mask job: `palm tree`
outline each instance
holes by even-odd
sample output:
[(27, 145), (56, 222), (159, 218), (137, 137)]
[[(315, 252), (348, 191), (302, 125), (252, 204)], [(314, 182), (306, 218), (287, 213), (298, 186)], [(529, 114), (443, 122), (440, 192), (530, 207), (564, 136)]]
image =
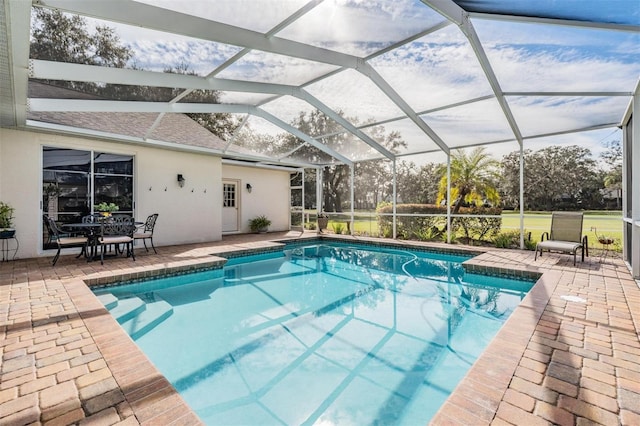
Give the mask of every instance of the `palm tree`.
[[(484, 147), (478, 147), (469, 152), (461, 150), (451, 154), (451, 192), (450, 199), (455, 201), (452, 213), (455, 214), (459, 212), (461, 206), (465, 203), (481, 205), (486, 201), (497, 204), (500, 199), (496, 185), (498, 174), (497, 169), (499, 162), (490, 156)], [(437, 202), (439, 203), (446, 197), (447, 187), (447, 181), (446, 166), (442, 166), (441, 170), (442, 176), (440, 182)]]

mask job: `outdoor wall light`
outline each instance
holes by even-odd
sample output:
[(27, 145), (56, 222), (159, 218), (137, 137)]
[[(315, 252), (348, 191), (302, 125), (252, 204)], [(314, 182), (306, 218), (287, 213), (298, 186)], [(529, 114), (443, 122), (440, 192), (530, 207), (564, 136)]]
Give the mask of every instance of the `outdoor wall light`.
[(185, 179), (183, 175), (182, 174), (178, 174), (177, 176), (177, 180), (178, 184), (181, 188), (184, 187), (185, 183)]
[(247, 183), (246, 186), (247, 191), (250, 193), (252, 192), (252, 185), (249, 183)]

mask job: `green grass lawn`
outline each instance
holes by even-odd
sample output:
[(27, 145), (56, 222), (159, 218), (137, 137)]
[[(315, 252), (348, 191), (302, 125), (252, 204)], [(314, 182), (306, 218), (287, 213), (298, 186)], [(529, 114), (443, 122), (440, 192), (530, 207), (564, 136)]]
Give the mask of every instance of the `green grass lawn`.
[[(585, 212), (583, 227), (583, 234), (587, 235), (590, 248), (602, 248), (596, 237), (596, 231), (599, 236), (605, 235), (614, 239), (615, 243), (610, 248), (621, 252), (622, 230), (622, 212), (616, 212)], [(551, 212), (526, 212), (524, 219), (524, 226), (526, 233), (531, 232), (531, 240), (539, 241), (543, 232), (549, 231), (551, 223)], [(378, 227), (375, 213), (358, 213), (355, 216), (354, 231), (359, 234), (378, 236)], [(519, 212), (502, 212), (502, 231), (518, 230), (520, 226)], [(329, 230), (333, 230), (333, 224), (337, 222), (344, 224), (350, 220), (350, 213), (339, 214), (330, 212)]]

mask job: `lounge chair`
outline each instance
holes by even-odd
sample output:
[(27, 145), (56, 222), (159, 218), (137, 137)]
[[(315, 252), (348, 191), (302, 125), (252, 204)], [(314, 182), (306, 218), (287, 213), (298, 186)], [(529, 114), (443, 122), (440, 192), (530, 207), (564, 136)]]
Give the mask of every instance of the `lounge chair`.
[(586, 235), (582, 237), (583, 219), (583, 212), (553, 212), (552, 217), (550, 233), (544, 232), (541, 237), (541, 241), (536, 246), (536, 251), (534, 260), (536, 260), (539, 252), (541, 257), (543, 250), (573, 254), (574, 258), (574, 267), (576, 264), (576, 254), (578, 249), (581, 249), (582, 257), (582, 262), (584, 262), (585, 252), (588, 257), (588, 240)]

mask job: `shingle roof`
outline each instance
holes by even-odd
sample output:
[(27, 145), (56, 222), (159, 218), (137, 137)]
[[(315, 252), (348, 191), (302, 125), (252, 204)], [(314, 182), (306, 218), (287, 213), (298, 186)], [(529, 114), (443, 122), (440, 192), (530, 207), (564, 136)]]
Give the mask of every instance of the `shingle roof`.
[[(155, 113), (73, 112), (40, 112), (28, 111), (28, 119), (41, 122), (103, 132), (137, 138), (150, 139), (218, 150), (224, 150), (227, 144), (224, 140), (216, 136), (184, 114), (165, 114), (158, 125), (147, 135), (159, 115)], [(34, 98), (83, 99), (102, 99), (91, 94), (87, 94), (45, 83), (29, 81), (29, 97)]]

